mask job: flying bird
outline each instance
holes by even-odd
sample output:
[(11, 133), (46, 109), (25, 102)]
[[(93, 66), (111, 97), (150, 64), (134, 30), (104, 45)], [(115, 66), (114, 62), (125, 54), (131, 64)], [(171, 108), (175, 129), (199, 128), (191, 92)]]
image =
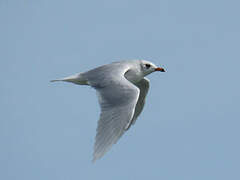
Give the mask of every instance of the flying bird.
[(99, 102), (101, 109), (100, 118), (98, 122), (97, 130), (94, 147), (93, 161), (94, 161), (102, 157), (134, 123), (142, 111), (145, 103), (145, 99), (149, 88), (149, 80), (144, 77), (155, 71), (166, 72), (162, 67), (158, 67), (149, 61), (143, 60), (128, 60), (126, 61), (120, 61), (98, 67), (83, 73), (80, 73), (60, 79), (53, 80), (50, 82), (60, 81), (69, 82), (80, 85), (88, 85), (94, 88), (97, 92)]

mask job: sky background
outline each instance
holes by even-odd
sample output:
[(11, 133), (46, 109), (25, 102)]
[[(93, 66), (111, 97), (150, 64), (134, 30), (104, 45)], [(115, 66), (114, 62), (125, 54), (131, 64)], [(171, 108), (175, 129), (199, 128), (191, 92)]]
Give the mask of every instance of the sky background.
[[(236, 0), (203, 0), (199, 1), (183, 0), (150, 0), (146, 1), (132, 0), (88, 0), (40, 0), (0, 0), (0, 100), (0, 180), (71, 180), (80, 179), (95, 180), (99, 179), (112, 180), (132, 179), (143, 180), (149, 179), (178, 180), (213, 180), (240, 179), (240, 130), (240, 73), (239, 69), (240, 63), (240, 2)], [(50, 83), (49, 80), (66, 76), (118, 60), (133, 59), (139, 58), (149, 60), (166, 69), (167, 73), (154, 73), (148, 76), (151, 81), (151, 86), (144, 111), (136, 123), (104, 157), (93, 164), (91, 161), (96, 127), (100, 111), (95, 91), (89, 87), (63, 83)]]

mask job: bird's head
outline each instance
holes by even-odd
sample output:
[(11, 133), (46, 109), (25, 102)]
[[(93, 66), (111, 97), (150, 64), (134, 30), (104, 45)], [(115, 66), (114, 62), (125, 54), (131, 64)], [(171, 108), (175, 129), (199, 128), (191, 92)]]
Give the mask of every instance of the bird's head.
[(145, 76), (151, 73), (156, 71), (165, 72), (164, 68), (160, 67), (158, 67), (154, 64), (148, 61), (142, 60), (140, 62), (141, 69), (144, 75)]

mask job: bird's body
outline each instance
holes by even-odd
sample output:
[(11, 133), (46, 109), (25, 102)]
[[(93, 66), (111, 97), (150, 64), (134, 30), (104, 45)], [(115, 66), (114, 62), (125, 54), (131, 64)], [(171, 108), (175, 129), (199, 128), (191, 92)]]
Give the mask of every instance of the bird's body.
[(52, 80), (55, 81), (63, 81), (70, 82), (81, 85), (89, 85), (96, 89), (98, 96), (99, 102), (101, 109), (100, 119), (98, 122), (97, 133), (95, 141), (94, 150), (94, 156), (93, 161), (102, 157), (111, 147), (115, 143), (116, 143), (126, 130), (128, 130), (135, 121), (142, 111), (145, 103), (145, 98), (147, 94), (149, 87), (149, 80), (146, 79), (145, 76), (155, 71), (160, 71), (164, 72), (164, 68), (159, 68), (150, 62), (142, 60), (133, 60), (129, 61), (120, 61), (105, 65), (99, 67), (83, 73), (81, 73), (58, 80)]

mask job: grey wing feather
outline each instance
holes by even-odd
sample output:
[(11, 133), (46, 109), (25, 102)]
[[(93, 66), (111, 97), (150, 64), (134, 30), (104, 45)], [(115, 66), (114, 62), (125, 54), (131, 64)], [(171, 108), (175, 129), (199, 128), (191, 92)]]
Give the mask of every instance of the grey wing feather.
[[(127, 68), (118, 72), (116, 68), (114, 71), (108, 71), (106, 78), (106, 74), (101, 74), (110, 69), (106, 67), (100, 67), (102, 68), (106, 68), (103, 72), (102, 69), (95, 69), (95, 74), (99, 75), (94, 77), (93, 76), (85, 74), (85, 76), (92, 87), (93, 86), (97, 91), (98, 97), (101, 110), (100, 118), (98, 122), (97, 132), (95, 140), (93, 161), (94, 161), (100, 158), (110, 149), (112, 145), (116, 143), (126, 130), (125, 128), (130, 122), (134, 116), (135, 108), (140, 93), (138, 88), (124, 77), (124, 73), (126, 72)], [(122, 67), (118, 69), (123, 69)]]
[(132, 121), (132, 125), (135, 123), (137, 118), (141, 113), (144, 107), (145, 103), (146, 96), (148, 92), (149, 88), (149, 84), (150, 84), (148, 79), (147, 78), (143, 78), (142, 80), (137, 83), (134, 84), (140, 89), (140, 93), (137, 104), (135, 110), (134, 115)]
[[(136, 105), (139, 94), (139, 90), (133, 85), (127, 88), (119, 86), (119, 84), (115, 87), (108, 87), (97, 89), (101, 111), (100, 119), (98, 122), (97, 133), (95, 141), (94, 150), (94, 157), (93, 161), (100, 158), (110, 149), (113, 144), (115, 144), (125, 131), (125, 127), (131, 120), (134, 114), (134, 110)], [(112, 90), (117, 91), (112, 93)]]

